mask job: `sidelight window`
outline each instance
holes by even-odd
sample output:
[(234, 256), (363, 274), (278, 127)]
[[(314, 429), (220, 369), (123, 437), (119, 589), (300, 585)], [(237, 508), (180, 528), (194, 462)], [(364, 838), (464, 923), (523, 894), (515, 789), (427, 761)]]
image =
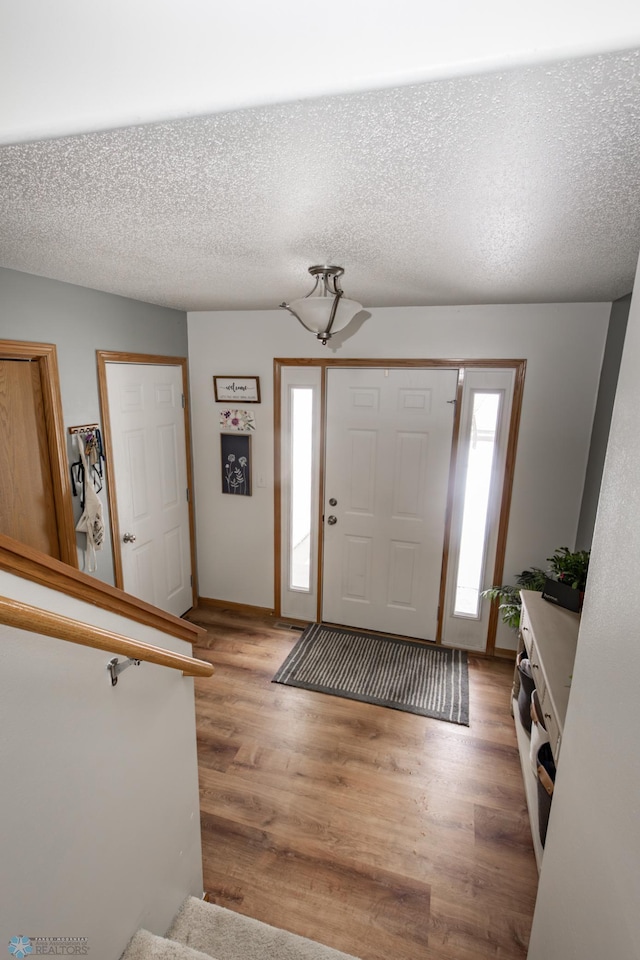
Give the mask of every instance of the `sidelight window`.
[(468, 450), (464, 483), (462, 519), (455, 591), (454, 616), (477, 618), (480, 612), (480, 593), (483, 588), (486, 536), (489, 515), (491, 487), (495, 458), (497, 434), (500, 416), (501, 392), (489, 392), (474, 390), (472, 394), (472, 412), (466, 444)]
[(309, 592), (311, 572), (312, 508), (313, 477), (312, 472), (313, 450), (313, 387), (291, 387), (291, 477), (290, 520), (289, 529), (290, 533), (289, 554), (290, 558), (289, 585), (291, 589)]

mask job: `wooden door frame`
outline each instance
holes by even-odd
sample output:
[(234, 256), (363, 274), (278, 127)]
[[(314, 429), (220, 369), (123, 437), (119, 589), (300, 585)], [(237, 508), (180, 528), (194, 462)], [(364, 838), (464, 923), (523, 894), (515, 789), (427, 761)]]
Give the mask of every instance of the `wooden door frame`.
[[(112, 449), (112, 440), (106, 368), (106, 363), (151, 365), (149, 366), (180, 366), (182, 373), (182, 387), (184, 399), (184, 412), (187, 479), (189, 493), (188, 506), (192, 579), (192, 605), (196, 606), (198, 594), (196, 557), (193, 478), (188, 373), (188, 361), (186, 357), (177, 357), (97, 350), (98, 383), (104, 438), (105, 456), (109, 481), (115, 477)], [(116, 586), (124, 590), (124, 584), (117, 502), (117, 493), (114, 482), (107, 482), (107, 494), (109, 506), (115, 582)]]
[(70, 477), (63, 417), (56, 344), (9, 340), (0, 340), (0, 359), (29, 361), (37, 363), (41, 381), (47, 444), (51, 468), (57, 531), (60, 550), (60, 560), (75, 568), (79, 566), (72, 501)]
[[(465, 368), (515, 369), (515, 380), (499, 518), (495, 560), (492, 583), (502, 583), (507, 536), (526, 367), (526, 359), (430, 359), (426, 358), (394, 359), (301, 358), (274, 358), (274, 616), (281, 616), (282, 511), (281, 506), (282, 481), (281, 474), (282, 387), (281, 373), (283, 366), (321, 367), (321, 400), (322, 408), (320, 445), (324, 452), (326, 435), (326, 373), (328, 368), (383, 368), (458, 369), (459, 373), (455, 416), (454, 420), (440, 585), (437, 643), (441, 644), (447, 566), (451, 533), (455, 471), (458, 453), (461, 404)], [(498, 605), (495, 601), (491, 607), (487, 635), (486, 655), (511, 656), (512, 652), (495, 647), (498, 622)], [(317, 620), (321, 620), (321, 597), (323, 537), (319, 537), (318, 551)], [(322, 461), (319, 495), (319, 521), (321, 530), (324, 497), (324, 461)]]

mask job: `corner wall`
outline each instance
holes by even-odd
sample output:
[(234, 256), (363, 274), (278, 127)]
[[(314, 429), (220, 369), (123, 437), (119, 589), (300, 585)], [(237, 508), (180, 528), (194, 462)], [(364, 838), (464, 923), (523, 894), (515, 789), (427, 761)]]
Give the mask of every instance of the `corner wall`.
[(583, 496), (576, 542), (576, 549), (590, 550), (591, 546), (613, 408), (624, 345), (631, 300), (631, 294), (614, 302), (612, 306), (599, 386), (588, 460)]
[(638, 808), (640, 793), (640, 752), (637, 739), (638, 707), (640, 592), (637, 585), (640, 572), (640, 432), (637, 425), (640, 406), (640, 300), (636, 295), (632, 300), (613, 413), (594, 534), (588, 580), (567, 717), (532, 930), (529, 960), (603, 960), (629, 960), (640, 956), (640, 819)]
[[(528, 360), (505, 567), (505, 581), (529, 565), (543, 565), (555, 547), (575, 543), (597, 391), (610, 311), (610, 303), (582, 304), (501, 305), (374, 309), (353, 336), (340, 342), (341, 334), (327, 347), (323, 347), (285, 311), (244, 311), (188, 314), (191, 399), (198, 535), (199, 588), (201, 596), (271, 608), (274, 602), (273, 407), (273, 358), (335, 356), (353, 358), (507, 358)], [(253, 463), (253, 497), (227, 497), (220, 492), (219, 415), (223, 405), (214, 403), (212, 375), (260, 375), (263, 403), (252, 407), (257, 427), (252, 439)], [(501, 625), (497, 646), (514, 647), (514, 633)]]
[[(97, 380), (96, 349), (187, 357), (186, 315), (181, 312), (82, 287), (11, 270), (0, 268), (0, 339), (55, 343), (57, 349), (65, 430), (72, 425), (101, 422)], [(104, 549), (97, 554), (96, 578), (114, 584), (113, 561), (105, 483), (100, 494), (107, 527)], [(74, 497), (74, 514), (76, 523), (81, 513), (78, 500)], [(78, 458), (67, 437), (68, 453), (72, 460)], [(78, 561), (83, 570), (83, 556), (80, 552)], [(85, 539), (78, 537), (78, 545)]]

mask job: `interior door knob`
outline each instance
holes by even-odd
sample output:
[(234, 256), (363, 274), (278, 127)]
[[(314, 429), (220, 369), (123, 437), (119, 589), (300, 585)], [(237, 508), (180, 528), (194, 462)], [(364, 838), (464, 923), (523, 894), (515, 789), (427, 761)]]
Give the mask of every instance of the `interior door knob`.
[(328, 521), (327, 521), (329, 525), (334, 525), (337, 523), (337, 519), (335, 516), (331, 515), (328, 517)]
[(134, 534), (129, 533), (125, 533), (123, 537), (123, 541), (126, 543), (132, 543), (136, 541), (136, 535)]

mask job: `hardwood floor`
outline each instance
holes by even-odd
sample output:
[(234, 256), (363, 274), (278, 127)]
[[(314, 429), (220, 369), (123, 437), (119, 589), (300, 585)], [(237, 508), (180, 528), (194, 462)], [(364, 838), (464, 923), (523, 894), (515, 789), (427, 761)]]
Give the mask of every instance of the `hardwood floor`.
[(273, 621), (203, 606), (188, 617), (209, 630), (196, 655), (216, 664), (214, 677), (195, 681), (196, 693), (205, 889), (213, 902), (368, 960), (521, 960), (525, 957), (537, 886), (537, 875), (509, 701), (512, 665), (470, 656), (470, 728), (466, 728), (397, 711), (271, 683), (273, 676), (299, 637), (299, 632), (277, 627)]

